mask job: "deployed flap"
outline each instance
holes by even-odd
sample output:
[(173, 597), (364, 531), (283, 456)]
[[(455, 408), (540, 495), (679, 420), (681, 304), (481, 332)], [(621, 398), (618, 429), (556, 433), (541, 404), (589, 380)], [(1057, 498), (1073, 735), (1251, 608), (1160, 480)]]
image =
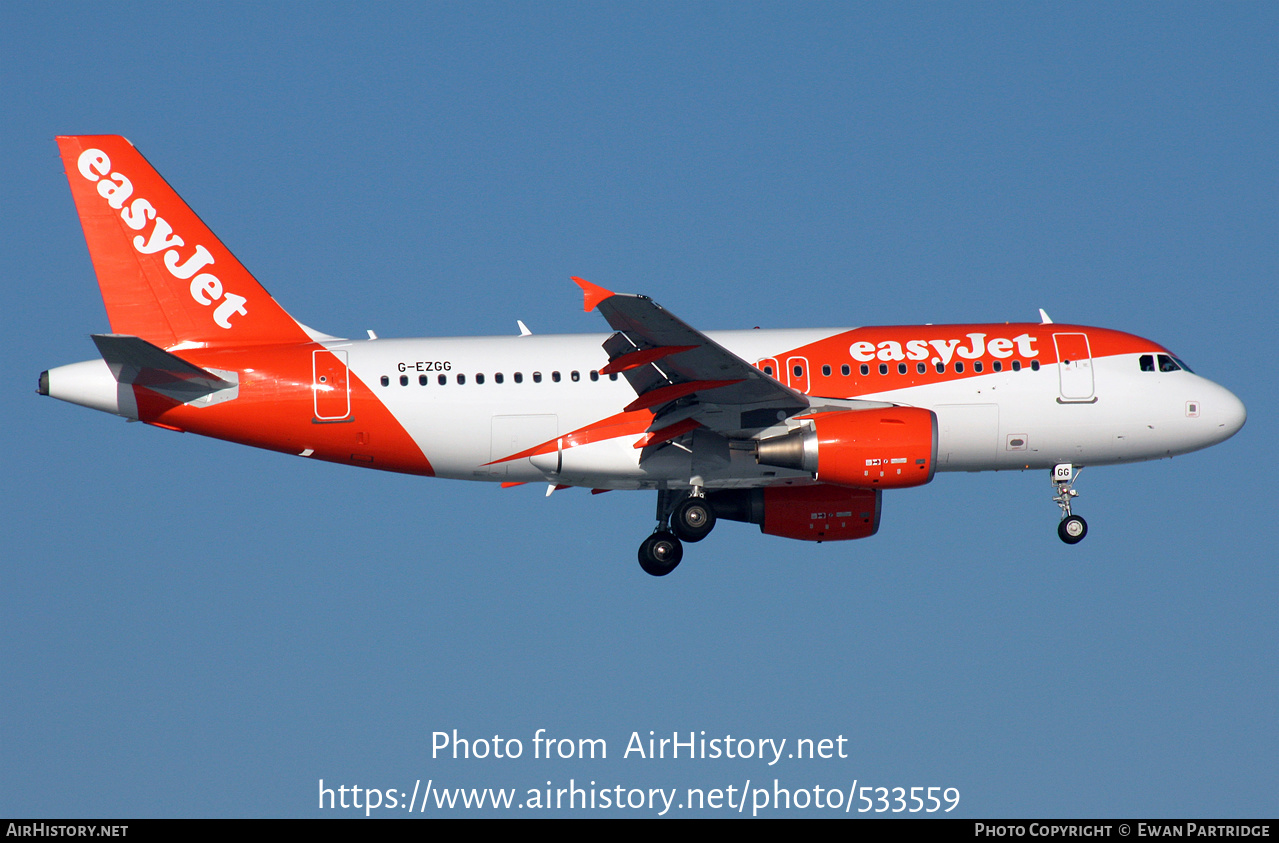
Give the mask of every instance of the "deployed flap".
[(645, 295), (616, 294), (578, 278), (572, 279), (583, 289), (586, 309), (597, 309), (616, 331), (603, 345), (611, 361), (601, 372), (621, 372), (639, 396), (629, 407), (650, 407), (657, 416), (655, 428), (665, 423), (662, 416), (677, 406), (674, 402), (699, 405), (706, 412), (694, 412), (692, 416), (708, 428), (719, 431), (756, 431), (777, 423), (778, 419), (809, 407), (809, 397), (784, 385), (677, 318)]
[(146, 388), (165, 395), (183, 404), (218, 391), (234, 388), (237, 384), (209, 371), (196, 366), (138, 337), (118, 334), (100, 334), (91, 336), (117, 382)]

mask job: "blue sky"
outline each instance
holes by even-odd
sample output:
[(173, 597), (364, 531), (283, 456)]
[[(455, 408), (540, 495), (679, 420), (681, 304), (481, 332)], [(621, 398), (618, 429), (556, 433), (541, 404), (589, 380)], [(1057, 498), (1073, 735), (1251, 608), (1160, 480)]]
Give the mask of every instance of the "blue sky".
[[(0, 816), (320, 816), (317, 784), (409, 789), (417, 779), (444, 787), (667, 787), (958, 787), (960, 816), (1274, 816), (1279, 775), (1278, 581), (1272, 540), (1275, 409), (1279, 11), (1271, 4), (244, 4), (8, 4), (0, 12), (0, 98), (7, 206), (0, 242), (11, 364), (0, 377), (11, 442), (1, 465), (8, 494), (0, 568)], [(538, 333), (603, 331), (568, 276), (650, 295), (701, 329), (1031, 320), (1042, 306), (1057, 320), (1123, 329), (1161, 342), (1247, 403), (1250, 421), (1229, 443), (1174, 460), (1085, 471), (1079, 487), (1091, 534), (1074, 549), (1060, 543), (1045, 473), (940, 475), (930, 486), (887, 494), (880, 533), (868, 541), (807, 545), (725, 523), (663, 581), (640, 573), (634, 549), (652, 524), (652, 495), (509, 489), (361, 472), (148, 428), (34, 395), (40, 370), (96, 355), (88, 335), (108, 328), (53, 137), (77, 132), (127, 135), (290, 312), (330, 334), (400, 336), (511, 334), (520, 318)], [(847, 738), (845, 759), (662, 761), (620, 757), (632, 732), (758, 738)], [(431, 733), (456, 729), (462, 736), (520, 738), (521, 759), (432, 759)], [(537, 728), (560, 737), (606, 739), (607, 761), (532, 759)]]

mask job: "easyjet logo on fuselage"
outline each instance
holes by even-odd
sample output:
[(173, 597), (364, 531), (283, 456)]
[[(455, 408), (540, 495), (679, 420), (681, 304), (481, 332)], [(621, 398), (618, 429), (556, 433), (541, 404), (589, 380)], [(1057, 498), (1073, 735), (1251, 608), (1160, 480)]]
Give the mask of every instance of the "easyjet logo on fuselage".
[(850, 357), (858, 362), (883, 361), (925, 361), (930, 359), (935, 364), (948, 365), (954, 356), (967, 360), (978, 359), (988, 354), (1001, 360), (1013, 356), (1015, 346), (1017, 356), (1027, 358), (1038, 357), (1038, 350), (1033, 347), (1038, 338), (1025, 333), (1012, 338), (997, 337), (988, 339), (985, 332), (966, 333), (966, 340), (957, 338), (925, 340), (915, 339), (902, 343), (892, 340), (887, 340), (876, 343), (868, 341), (853, 342), (849, 348)]
[(134, 190), (131, 180), (119, 172), (112, 172), (109, 156), (97, 149), (88, 149), (81, 153), (77, 161), (80, 174), (88, 180), (97, 183), (97, 190), (111, 208), (120, 211), (121, 220), (132, 230), (141, 231), (152, 221), (149, 234), (135, 236), (131, 242), (137, 252), (147, 255), (163, 252), (163, 261), (170, 274), (176, 279), (189, 282), (190, 295), (199, 305), (208, 306), (220, 302), (213, 312), (214, 321), (220, 328), (231, 329), (230, 319), (234, 314), (247, 315), (245, 297), (224, 290), (222, 283), (214, 274), (200, 271), (216, 262), (206, 246), (196, 244), (192, 255), (183, 260), (177, 248), (185, 245), (183, 239), (175, 234), (170, 223), (160, 216), (152, 203), (144, 197), (132, 198)]

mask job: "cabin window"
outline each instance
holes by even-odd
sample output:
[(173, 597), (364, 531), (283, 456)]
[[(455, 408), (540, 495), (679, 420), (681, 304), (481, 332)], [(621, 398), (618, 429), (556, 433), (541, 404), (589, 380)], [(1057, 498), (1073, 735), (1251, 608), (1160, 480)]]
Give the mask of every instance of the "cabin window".
[(578, 370), (573, 370), (570, 374), (571, 382), (580, 382), (580, 374)]
[(851, 372), (850, 366), (847, 364), (841, 365), (841, 374), (844, 376), (850, 376)]
[(1021, 362), (1018, 360), (1013, 360), (1011, 365), (1014, 372), (1020, 371), (1021, 367)]
[(447, 375), (442, 374), (437, 377), (439, 385), (446, 385), (448, 381)]
[(940, 362), (935, 364), (936, 373), (941, 374), (945, 372), (945, 365)]
[(927, 367), (924, 362), (919, 362), (917, 365), (917, 373), (922, 375), (926, 373)]
[(954, 365), (954, 371), (957, 373), (963, 373), (964, 369), (964, 364), (957, 361)]
[(553, 371), (551, 374), (552, 381), (558, 384), (561, 380), (561, 375), (559, 371)]
[(1038, 360), (1031, 360), (1031, 369), (1034, 371), (1038, 371), (1040, 368), (1040, 364)]
[(590, 380), (593, 382), (597, 382), (599, 379), (599, 372), (596, 370), (591, 370), (589, 374)]
[(400, 375), (399, 381), (401, 386), (407, 386), (409, 380), (407, 375)]
[(388, 376), (383, 375), (380, 380), (382, 386), (384, 387), (389, 386), (390, 381)]
[(424, 375), (419, 375), (419, 386), (426, 386), (428, 383), (428, 376), (423, 374)]
[(535, 371), (532, 376), (534, 383), (541, 383), (542, 379), (542, 374)]
[(980, 361), (978, 361), (973, 363), (973, 369), (975, 373), (981, 373), (983, 370), (983, 363)]
[(476, 375), (476, 383), (480, 385), (484, 383), (485, 378), (484, 374), (480, 373)]
[(494, 379), (495, 383), (500, 384), (504, 383), (504, 377), (502, 373), (494, 373)]
[(866, 376), (869, 375), (869, 366), (866, 364), (861, 364), (859, 371), (862, 376)]
[(901, 376), (907, 374), (908, 369), (907, 364), (903, 362), (898, 364), (898, 372)]
[(456, 377), (456, 383), (459, 385), (464, 385), (466, 381), (466, 376), (463, 374), (458, 374)]
[(609, 376), (610, 381), (617, 381), (619, 376), (617, 373), (611, 373)]
[(822, 375), (828, 377), (831, 375), (832, 370), (829, 365), (822, 365)]
[(1002, 372), (1002, 362), (998, 360), (995, 360), (992, 365), (994, 372)]
[(518, 384), (523, 382), (523, 376), (521, 372), (515, 372), (513, 375), (513, 381)]
[(793, 367), (793, 375), (796, 377), (803, 377), (803, 368), (800, 364)]
[(763, 368), (764, 373), (770, 376), (774, 374), (772, 366), (765, 365)]
[(886, 363), (880, 363), (878, 369), (880, 375), (886, 375), (888, 372), (888, 367)]

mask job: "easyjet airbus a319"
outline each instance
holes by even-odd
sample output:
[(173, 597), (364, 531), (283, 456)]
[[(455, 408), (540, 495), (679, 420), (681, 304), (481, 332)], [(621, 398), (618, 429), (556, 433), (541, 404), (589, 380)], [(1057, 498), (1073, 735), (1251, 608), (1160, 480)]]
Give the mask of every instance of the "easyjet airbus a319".
[(938, 471), (1048, 469), (1062, 516), (1057, 532), (1067, 544), (1083, 540), (1088, 526), (1071, 508), (1079, 468), (1163, 458), (1207, 447), (1233, 436), (1245, 423), (1245, 406), (1227, 389), (1196, 375), (1164, 346), (1120, 331), (1054, 323), (984, 324), (699, 332), (647, 297), (615, 293), (578, 278), (587, 311), (597, 310), (613, 329), (609, 335), (530, 335), (475, 338), (345, 340), (315, 331), (290, 317), (125, 138), (115, 136), (76, 136), (57, 139), (113, 332), (93, 336), (102, 358), (42, 372), (38, 392), (134, 420), (314, 459), (425, 476), (519, 484), (656, 491), (656, 527), (639, 548), (639, 564), (650, 574), (662, 576), (680, 564), (683, 543), (705, 539), (720, 518), (755, 523), (767, 534), (816, 542), (869, 537), (879, 528), (883, 491), (927, 484)]

